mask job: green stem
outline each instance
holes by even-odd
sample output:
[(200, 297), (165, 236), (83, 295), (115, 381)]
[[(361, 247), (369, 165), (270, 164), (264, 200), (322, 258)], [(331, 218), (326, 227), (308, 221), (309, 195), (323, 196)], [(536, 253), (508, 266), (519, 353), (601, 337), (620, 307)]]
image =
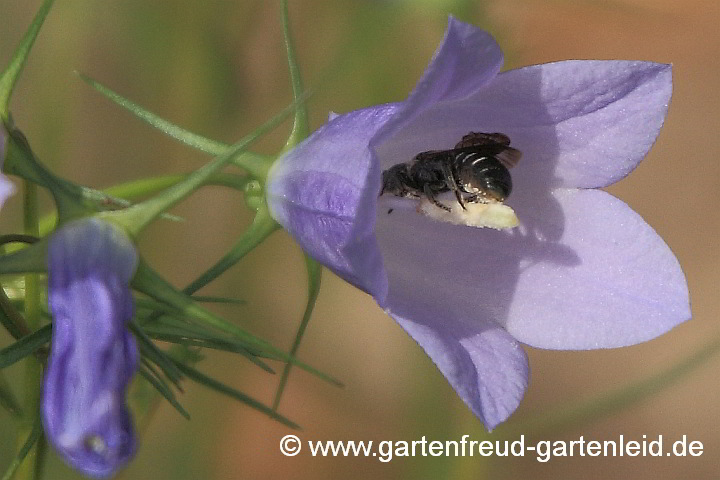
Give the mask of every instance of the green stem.
[(0, 322), (13, 337), (17, 340), (32, 333), (23, 316), (16, 311), (11, 302), (0, 284)]
[(209, 327), (233, 336), (234, 343), (241, 346), (252, 354), (260, 357), (290, 362), (316, 376), (338, 386), (343, 385), (339, 381), (296, 359), (265, 341), (251, 334), (240, 327), (211, 312), (196, 304), (191, 297), (177, 290), (141, 260), (131, 284), (133, 288), (144, 293), (157, 302), (167, 305), (183, 315), (189, 322), (197, 324), (205, 328)]
[[(15, 473), (17, 473), (23, 462), (31, 450), (37, 447), (43, 452), (45, 444), (41, 421), (39, 415), (36, 415), (36, 419), (28, 436), (21, 446), (17, 455), (13, 460), (3, 476), (2, 475), (2, 480), (10, 480), (14, 478)], [(40, 478), (40, 472), (36, 470), (37, 474), (35, 478)]]
[[(290, 32), (288, 4), (288, 0), (281, 0), (281, 10), (284, 39), (288, 60), (290, 77), (294, 99), (298, 104), (304, 92), (302, 80), (295, 52), (294, 46)], [(294, 122), (292, 130), (286, 145), (286, 149), (292, 148), (309, 135), (309, 125), (307, 108), (305, 104), (299, 104), (295, 112)]]
[[(25, 398), (23, 404), (25, 408), (24, 413), (17, 436), (17, 449), (21, 450), (32, 433), (37, 422), (42, 382), (42, 364), (33, 356), (29, 356), (24, 361), (24, 390)], [(41, 327), (41, 298), (38, 274), (28, 274), (25, 278), (25, 321), (28, 329), (33, 332)], [(33, 236), (39, 236), (39, 227), (37, 186), (29, 182), (24, 182), (23, 198), (24, 202), (24, 226), (25, 234)], [(35, 480), (43, 459), (37, 443), (30, 448), (25, 459), (20, 465), (16, 473), (16, 480)]]
[(585, 401), (570, 405), (565, 405), (524, 421), (513, 422), (513, 426), (500, 427), (497, 432), (502, 438), (519, 438), (520, 434), (533, 438), (545, 438), (571, 428), (586, 425), (591, 422), (640, 402), (668, 388), (676, 382), (687, 376), (691, 372), (707, 363), (710, 358), (720, 353), (720, 338), (716, 338), (699, 350), (667, 369), (646, 379)]
[[(225, 144), (194, 133), (162, 118), (137, 104), (129, 100), (84, 74), (78, 73), (79, 77), (97, 91), (115, 103), (131, 112), (139, 118), (165, 134), (191, 147), (215, 156), (225, 153), (231, 146)], [(266, 177), (265, 166), (272, 158), (263, 155), (251, 152), (243, 152), (230, 162), (245, 170), (259, 180)]]
[[(130, 201), (156, 193), (177, 184), (186, 179), (189, 174), (172, 174), (151, 178), (145, 178), (120, 184), (101, 190), (96, 190), (85, 187), (81, 187), (87, 191), (87, 195), (96, 198), (99, 203), (101, 198), (119, 199)], [(248, 180), (246, 176), (219, 172), (212, 176), (204, 185), (224, 186), (241, 192)], [(43, 237), (52, 230), (57, 222), (57, 213), (51, 213), (43, 217), (40, 221), (40, 232)]]
[(45, 0), (41, 6), (34, 19), (15, 51), (9, 65), (0, 77), (0, 115), (3, 121), (7, 123), (9, 119), (9, 104), (11, 96), (19, 76), (23, 69), (35, 40), (46, 17), (54, 1), (55, 0)]
[[(305, 255), (308, 275), (308, 300), (304, 314), (289, 355), (294, 358), (299, 348), (303, 336), (310, 319), (320, 287), (321, 266), (309, 257)], [(284, 39), (288, 61), (293, 97), (297, 103), (304, 93), (302, 80), (290, 31), (288, 0), (281, 0), (281, 10)], [(293, 128), (286, 144), (285, 150), (290, 150), (309, 135), (309, 124), (307, 106), (303, 103), (298, 106), (295, 112)], [(277, 410), (286, 384), (289, 376), (292, 365), (288, 362), (283, 370), (272, 406), (273, 410)]]
[[(155, 218), (186, 198), (196, 190), (252, 144), (256, 140), (276, 127), (290, 114), (297, 108), (297, 104), (293, 103), (277, 115), (208, 163), (162, 193), (146, 201), (121, 211), (113, 212), (106, 212), (101, 215), (122, 225), (134, 237)], [(248, 171), (253, 177), (265, 179), (272, 164), (268, 163), (253, 165), (254, 171)]]
[(0, 371), (0, 407), (4, 408), (17, 418), (22, 419), (23, 415), (23, 410), (16, 398), (9, 383), (5, 377), (3, 371)]
[(258, 211), (250, 227), (243, 234), (228, 253), (184, 289), (182, 291), (188, 295), (191, 295), (212, 281), (238, 262), (249, 252), (261, 243), (280, 226), (272, 219), (266, 206), (262, 206)]
[[(309, 323), (320, 288), (321, 280), (322, 266), (310, 257), (305, 255), (307, 273), (308, 275), (308, 298), (304, 314), (293, 344), (289, 353), (291, 357), (295, 358), (305, 331)], [(272, 406), (273, 410), (277, 410), (293, 364), (287, 363), (284, 368), (277, 388), (275, 397)]]
[(58, 211), (67, 216), (81, 214), (77, 200), (81, 193), (81, 188), (69, 182), (54, 175), (36, 156), (32, 150), (26, 137), (21, 131), (13, 127), (9, 131), (6, 160), (3, 169), (7, 173), (16, 175), (48, 189), (53, 196)]

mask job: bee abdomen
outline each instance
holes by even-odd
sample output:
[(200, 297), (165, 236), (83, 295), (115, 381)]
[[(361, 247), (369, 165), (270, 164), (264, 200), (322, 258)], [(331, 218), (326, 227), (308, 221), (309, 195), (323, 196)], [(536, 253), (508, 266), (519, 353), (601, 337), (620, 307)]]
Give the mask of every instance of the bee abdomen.
[(459, 188), (468, 193), (476, 194), (477, 193), (502, 201), (509, 196), (512, 190), (512, 180), (508, 170), (495, 156), (474, 152), (460, 152), (454, 158), (455, 171), (459, 180)]

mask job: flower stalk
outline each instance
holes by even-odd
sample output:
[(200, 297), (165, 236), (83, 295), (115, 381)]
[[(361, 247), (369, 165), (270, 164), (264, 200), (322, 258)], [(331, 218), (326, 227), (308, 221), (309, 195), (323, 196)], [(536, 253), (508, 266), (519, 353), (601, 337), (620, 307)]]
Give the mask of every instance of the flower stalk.
[[(22, 450), (38, 423), (38, 415), (42, 386), (43, 366), (35, 356), (28, 356), (24, 361), (24, 412), (16, 436), (16, 445), (18, 453)], [(32, 333), (41, 327), (41, 291), (39, 281), (39, 275), (35, 273), (25, 274), (25, 305), (24, 318), (27, 329)], [(23, 184), (24, 224), (24, 234), (38, 238), (39, 234), (39, 220), (37, 186), (26, 180)], [(40, 434), (37, 441), (29, 449), (23, 462), (19, 465), (15, 479), (20, 480), (34, 480), (38, 478), (43, 466), (45, 449), (40, 447), (44, 435)]]
[(7, 68), (0, 76), (0, 117), (5, 124), (9, 123), (9, 105), (13, 90), (29, 56), (30, 51), (45, 20), (55, 0), (44, 0), (34, 19), (17, 48), (15, 50), (12, 58)]

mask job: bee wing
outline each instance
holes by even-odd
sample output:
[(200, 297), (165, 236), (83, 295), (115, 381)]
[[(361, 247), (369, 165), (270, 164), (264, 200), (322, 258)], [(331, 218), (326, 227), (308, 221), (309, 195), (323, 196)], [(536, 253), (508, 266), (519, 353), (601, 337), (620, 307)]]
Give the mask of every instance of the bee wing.
[(474, 146), (497, 145), (507, 146), (510, 145), (510, 140), (508, 136), (502, 133), (469, 132), (469, 133), (463, 136), (460, 142), (456, 144), (455, 148), (465, 148)]
[(521, 151), (511, 147), (506, 147), (503, 151), (497, 154), (496, 153), (496, 157), (507, 169), (514, 167), (518, 163), (522, 156), (522, 152)]
[(430, 150), (432, 151), (427, 151), (419, 153), (414, 157), (414, 161), (421, 161), (438, 158), (440, 156), (446, 155), (451, 152), (448, 150)]

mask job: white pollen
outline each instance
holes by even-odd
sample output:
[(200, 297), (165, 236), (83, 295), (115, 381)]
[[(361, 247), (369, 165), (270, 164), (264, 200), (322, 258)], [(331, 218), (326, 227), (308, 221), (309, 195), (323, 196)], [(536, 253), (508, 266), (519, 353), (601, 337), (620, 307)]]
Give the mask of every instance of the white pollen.
[(451, 207), (451, 212), (434, 205), (429, 199), (423, 198), (417, 208), (418, 212), (434, 220), (453, 224), (470, 226), (479, 228), (508, 229), (518, 226), (519, 221), (512, 208), (500, 202), (478, 203), (465, 203), (465, 210), (453, 198), (453, 202), (440, 200), (441, 204)]

